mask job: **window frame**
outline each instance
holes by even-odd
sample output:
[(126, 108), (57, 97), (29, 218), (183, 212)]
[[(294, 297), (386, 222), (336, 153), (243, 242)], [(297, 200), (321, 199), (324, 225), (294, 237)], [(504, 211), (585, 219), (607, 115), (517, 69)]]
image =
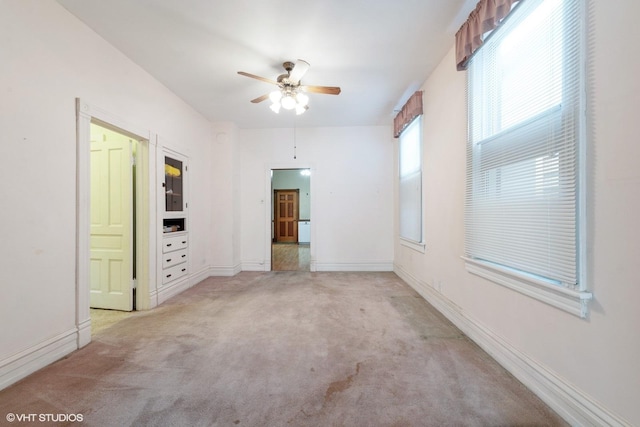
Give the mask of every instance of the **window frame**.
[[(401, 245), (408, 247), (424, 254), (426, 246), (424, 236), (424, 203), (423, 168), (424, 164), (423, 124), (423, 115), (419, 115), (410, 123), (404, 128), (399, 137), (398, 152), (398, 209), (399, 213), (398, 218), (398, 235)], [(402, 155), (403, 137), (406, 137), (407, 131), (411, 131), (414, 126), (418, 127), (417, 132), (419, 155), (419, 170), (412, 172), (419, 176), (420, 189), (419, 191), (420, 199), (419, 206), (420, 210), (419, 214), (420, 240), (418, 241), (403, 235), (402, 226), (402, 210), (403, 206), (402, 199), (402, 182), (403, 178), (402, 171)]]
[[(587, 291), (586, 256), (587, 224), (586, 217), (586, 148), (586, 97), (584, 93), (587, 87), (585, 69), (587, 48), (586, 27), (587, 20), (585, 6), (579, 4), (578, 14), (583, 23), (579, 37), (580, 56), (578, 69), (581, 74), (577, 83), (582, 94), (579, 99), (579, 124), (577, 128), (577, 166), (576, 175), (577, 183), (576, 194), (577, 202), (575, 211), (576, 229), (576, 267), (577, 287), (560, 286), (549, 280), (511, 268), (465, 255), (463, 257), (467, 271), (501, 285), (583, 318), (588, 316), (588, 301), (592, 299), (592, 294)], [(566, 120), (560, 106), (552, 106), (533, 115), (515, 125), (502, 129), (481, 141), (475, 141), (471, 127), (468, 133), (468, 150), (473, 152), (467, 154), (468, 162), (472, 162), (470, 176), (476, 175), (473, 171), (477, 166), (476, 144), (481, 145), (510, 133), (525, 132), (527, 126), (541, 118), (554, 116), (550, 120)], [(471, 124), (473, 96), (472, 92), (473, 78), (478, 71), (472, 59), (467, 75), (469, 118)], [(477, 191), (478, 182), (467, 183), (467, 191)], [(563, 72), (562, 85), (563, 100), (566, 89), (566, 79)], [(562, 62), (566, 56), (563, 48)], [(523, 153), (518, 162), (526, 157)], [(502, 167), (514, 163), (505, 163)], [(563, 2), (562, 8), (567, 7)]]

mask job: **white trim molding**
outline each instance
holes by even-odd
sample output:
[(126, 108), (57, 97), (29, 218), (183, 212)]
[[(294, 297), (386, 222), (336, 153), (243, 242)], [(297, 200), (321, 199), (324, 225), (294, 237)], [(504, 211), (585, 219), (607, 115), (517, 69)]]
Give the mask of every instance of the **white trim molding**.
[(237, 264), (234, 266), (209, 266), (209, 272), (208, 277), (230, 277), (234, 276), (242, 271), (242, 267), (241, 264)]
[(414, 289), (466, 335), (556, 412), (571, 425), (590, 426), (630, 426), (630, 424), (609, 411), (598, 402), (560, 376), (514, 347), (491, 330), (469, 315), (460, 307), (455, 304), (427, 283), (418, 279), (409, 273), (397, 264), (394, 270), (396, 274)]
[(29, 348), (7, 359), (0, 361), (0, 390), (1, 390), (35, 372), (60, 359), (74, 351), (78, 348), (78, 330), (74, 328)]
[(79, 322), (77, 327), (78, 331), (77, 344), (77, 348), (81, 348), (90, 343), (91, 341), (91, 318)]
[(271, 270), (271, 263), (269, 259), (267, 262), (263, 261), (247, 261), (241, 263), (241, 271), (267, 272)]
[[(154, 288), (150, 291), (149, 296), (149, 305), (148, 309), (150, 310), (158, 306), (158, 290)], [(143, 310), (138, 310), (141, 311)]]
[(159, 305), (173, 297), (190, 288), (191, 285), (189, 275), (183, 279), (175, 280), (175, 282), (171, 282), (170, 284), (159, 287), (157, 294), (158, 301), (158, 305)]
[(315, 264), (315, 271), (322, 272), (386, 272), (393, 271), (393, 262), (389, 261), (388, 262), (380, 261), (363, 261), (361, 262), (354, 262), (350, 263), (342, 262), (325, 263), (317, 262)]
[[(393, 262), (389, 261), (372, 261), (350, 262), (319, 262), (312, 260), (310, 263), (310, 267), (309, 271), (314, 272), (389, 272), (393, 271)], [(271, 262), (268, 263), (257, 261), (251, 262), (243, 262), (241, 265), (241, 271), (250, 271), (267, 272), (271, 271)]]
[(208, 278), (210, 276), (208, 267), (204, 267), (200, 269), (200, 270), (189, 275), (189, 283), (190, 283), (189, 287), (192, 287), (204, 280)]
[(186, 277), (166, 285), (161, 285), (157, 291), (155, 291), (155, 296), (157, 299), (157, 304), (153, 305), (152, 309), (175, 296), (196, 285), (211, 276), (209, 267), (205, 267), (197, 272), (190, 274)]
[(569, 289), (558, 285), (554, 285), (535, 278), (504, 269), (490, 263), (463, 257), (467, 271), (518, 292), (533, 298), (582, 318), (586, 318), (588, 314), (588, 303), (593, 296), (590, 292)]
[(415, 242), (408, 239), (406, 239), (400, 236), (399, 239), (399, 243), (402, 245), (412, 249), (421, 253), (425, 253), (426, 249), (426, 244), (423, 242)]

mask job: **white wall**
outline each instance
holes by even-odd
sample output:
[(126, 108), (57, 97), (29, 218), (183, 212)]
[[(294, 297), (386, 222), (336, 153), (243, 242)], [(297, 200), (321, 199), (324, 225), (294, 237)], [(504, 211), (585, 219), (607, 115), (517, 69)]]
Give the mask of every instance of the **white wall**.
[(238, 132), (236, 125), (230, 122), (218, 122), (213, 125), (214, 141), (210, 159), (210, 180), (213, 199), (209, 214), (210, 218), (213, 222), (211, 233), (207, 237), (211, 259), (211, 275), (232, 275), (240, 272), (240, 223), (238, 213), (240, 209), (240, 160), (237, 140)]
[(640, 59), (630, 47), (640, 38), (640, 30), (634, 18), (640, 13), (638, 2), (624, 0), (612, 7), (601, 1), (594, 1), (594, 30), (593, 80), (590, 104), (593, 112), (591, 125), (594, 136), (590, 154), (592, 166), (590, 170), (588, 257), (589, 287), (594, 293), (589, 319), (581, 319), (466, 272), (463, 261), (465, 150), (466, 136), (465, 73), (455, 71), (453, 49), (424, 84), (424, 181), (426, 254), (420, 254), (399, 244), (396, 237), (395, 252), (396, 271), (470, 333), (481, 339), (516, 373), (536, 387), (539, 394), (548, 396), (555, 408), (574, 423), (583, 425), (597, 419), (597, 424), (623, 422), (640, 425), (640, 335), (637, 330), (640, 323), (640, 280), (634, 266), (640, 258), (640, 234), (637, 224), (640, 207), (640, 169), (636, 166), (640, 155), (637, 124), (640, 107)]
[(393, 147), (391, 126), (372, 127), (310, 128), (295, 129), (297, 157), (294, 161), (294, 129), (244, 130), (239, 131), (239, 144), (241, 155), (241, 255), (243, 270), (269, 270), (270, 250), (270, 193), (269, 170), (281, 168), (311, 168), (311, 245), (312, 269), (323, 270), (391, 270), (393, 257), (393, 209), (390, 202), (393, 198)]
[(212, 157), (211, 124), (163, 86), (52, 0), (1, 0), (0, 6), (0, 151), (2, 176), (0, 221), (3, 241), (0, 257), (0, 326), (0, 376), (7, 379), (19, 360), (64, 337), (71, 337), (76, 328), (76, 97), (153, 134), (157, 134), (174, 149), (190, 157), (191, 194), (190, 215), (192, 270), (200, 270), (211, 265), (208, 236), (216, 219), (211, 217), (212, 198), (209, 171)]

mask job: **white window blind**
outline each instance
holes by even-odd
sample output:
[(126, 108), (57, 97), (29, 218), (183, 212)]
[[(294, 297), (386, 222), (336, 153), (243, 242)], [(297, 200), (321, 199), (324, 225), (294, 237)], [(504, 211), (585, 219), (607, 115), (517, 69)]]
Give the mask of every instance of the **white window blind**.
[(416, 243), (421, 243), (422, 239), (422, 165), (420, 116), (411, 122), (401, 133), (399, 139), (399, 217), (400, 237)]
[(584, 122), (583, 105), (583, 22), (581, 0), (527, 0), (519, 3), (502, 25), (491, 34), (469, 63), (468, 74), (469, 138), (467, 154), (467, 176), (465, 226), (465, 250), (467, 259), (489, 263), (493, 268), (569, 289), (583, 290), (579, 272), (580, 209), (579, 190)]

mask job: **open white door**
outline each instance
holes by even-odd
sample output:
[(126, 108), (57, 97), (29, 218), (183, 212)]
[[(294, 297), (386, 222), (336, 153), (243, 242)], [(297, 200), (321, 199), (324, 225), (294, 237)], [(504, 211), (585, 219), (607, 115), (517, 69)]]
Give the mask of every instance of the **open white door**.
[(97, 308), (131, 311), (133, 307), (132, 214), (132, 143), (131, 138), (91, 123), (91, 148), (90, 227), (90, 307)]

